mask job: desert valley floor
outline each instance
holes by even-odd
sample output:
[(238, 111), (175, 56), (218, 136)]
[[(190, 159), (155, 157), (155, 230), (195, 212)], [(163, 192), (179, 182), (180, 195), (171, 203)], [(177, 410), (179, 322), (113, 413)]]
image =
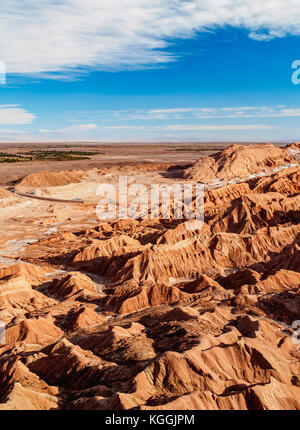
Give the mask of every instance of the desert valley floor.
[[(66, 161), (30, 161), (0, 164), (0, 322), (6, 330), (0, 345), (0, 409), (105, 409), (162, 409), (171, 410), (188, 409), (213, 410), (300, 409), (300, 344), (297, 340), (295, 324), (300, 318), (300, 144), (294, 143), (285, 147), (271, 144), (247, 145), (207, 145), (204, 151), (192, 145), (128, 145), (103, 147), (89, 159)], [(120, 176), (127, 176), (129, 184), (183, 184), (189, 182), (204, 184), (204, 222), (200, 229), (190, 229), (188, 219), (143, 217), (100, 221), (96, 215), (97, 188), (100, 183), (117, 184)], [(17, 155), (21, 149), (12, 147), (4, 150)]]

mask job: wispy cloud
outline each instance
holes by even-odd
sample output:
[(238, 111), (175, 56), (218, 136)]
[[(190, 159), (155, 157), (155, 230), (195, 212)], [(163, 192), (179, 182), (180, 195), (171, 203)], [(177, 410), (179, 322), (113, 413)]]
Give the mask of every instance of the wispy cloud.
[(81, 124), (79, 125), (71, 126), (60, 129), (55, 130), (41, 129), (40, 128), (39, 133), (72, 133), (83, 132), (87, 131), (94, 130), (98, 127), (97, 126), (96, 124)]
[(272, 128), (271, 126), (267, 125), (256, 124), (248, 125), (193, 125), (178, 124), (174, 125), (168, 125), (163, 127), (163, 129), (173, 131), (177, 130), (175, 131), (184, 130), (182, 131), (190, 130), (196, 131), (207, 130), (213, 131), (220, 130), (228, 130), (232, 131), (237, 130), (257, 130), (268, 129)]
[(0, 16), (0, 44), (1, 60), (6, 63), (8, 73), (25, 74), (45, 74), (50, 78), (73, 77), (75, 73), (86, 73), (89, 68), (96, 70), (120, 70), (160, 65), (177, 59), (170, 47), (170, 40), (193, 37), (197, 32), (211, 30), (229, 25), (248, 30), (250, 38), (260, 41), (267, 41), (273, 38), (300, 34), (300, 0), (265, 0), (262, 5), (261, 0), (151, 0), (83, 0), (45, 0), (41, 2), (29, 0), (2, 0)]
[(8, 135), (10, 136), (15, 135), (19, 136), (20, 135), (24, 135), (28, 134), (28, 132), (23, 130), (6, 129), (0, 129), (0, 135)]
[[(223, 119), (270, 118), (300, 117), (300, 107), (281, 106), (248, 106), (226, 107), (183, 107), (160, 109), (140, 110), (128, 109), (124, 110), (90, 111), (82, 111), (77, 113), (80, 114), (80, 121), (86, 121), (88, 120), (106, 122), (117, 122), (119, 127), (127, 127), (118, 123), (122, 121), (155, 120), (169, 120), (173, 119), (178, 120), (213, 119)], [(71, 121), (76, 122), (74, 117)], [(76, 113), (72, 113), (75, 117)]]
[(228, 130), (232, 131), (237, 130), (254, 130), (274, 128), (268, 125), (259, 124), (243, 125), (204, 125), (192, 124), (194, 125), (188, 124), (170, 124), (172, 125), (152, 126), (112, 126), (102, 127), (102, 129), (118, 129), (116, 130), (122, 129), (143, 130), (148, 131), (146, 130), (159, 131), (195, 131), (208, 130), (212, 131), (223, 130)]
[(102, 126), (101, 129), (107, 130), (111, 129), (118, 130), (126, 129), (133, 130), (142, 130), (149, 129), (149, 127), (141, 126), (132, 126), (126, 125), (122, 126), (116, 125), (114, 126)]
[(3, 125), (9, 125), (28, 124), (32, 122), (36, 117), (35, 115), (22, 108), (17, 107), (17, 105), (0, 105), (0, 124)]

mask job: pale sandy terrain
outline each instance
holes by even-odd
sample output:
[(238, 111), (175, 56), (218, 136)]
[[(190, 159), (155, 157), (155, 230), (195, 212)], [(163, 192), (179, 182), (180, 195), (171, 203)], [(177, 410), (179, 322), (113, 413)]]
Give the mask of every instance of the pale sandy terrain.
[[(0, 185), (5, 184), (9, 181), (13, 181), (18, 179), (33, 172), (60, 170), (74, 170), (111, 167), (114, 165), (118, 167), (125, 165), (134, 165), (138, 163), (167, 163), (176, 164), (179, 162), (182, 164), (191, 163), (199, 159), (203, 154), (206, 155), (212, 152), (201, 153), (190, 151), (177, 153), (174, 149), (180, 148), (184, 145), (179, 143), (169, 144), (144, 144), (136, 145), (124, 144), (96, 145), (90, 146), (87, 144), (79, 146), (65, 147), (62, 144), (51, 147), (50, 150), (65, 150), (98, 151), (105, 152), (91, 157), (91, 160), (68, 161), (37, 161), (30, 163), (8, 163), (0, 164)], [(14, 152), (44, 149), (43, 146), (35, 145), (31, 147), (14, 147), (12, 144), (6, 147), (2, 144), (0, 152)], [(222, 143), (216, 144), (203, 144), (185, 144), (188, 148), (207, 147), (211, 147), (220, 148), (225, 146)]]
[[(210, 152), (201, 153), (190, 151), (178, 153), (172, 150), (183, 146), (179, 144), (165, 144), (163, 151), (160, 145), (118, 145), (91, 146), (66, 148), (60, 144), (56, 149), (63, 150), (75, 150), (82, 149), (86, 151), (98, 149), (106, 154), (93, 156), (92, 160), (72, 161), (38, 161), (22, 163), (0, 163), (0, 184), (4, 187), (14, 187), (19, 191), (30, 195), (56, 199), (69, 200), (76, 198), (82, 199), (86, 204), (80, 205), (43, 201), (12, 194), (10, 194), (10, 198), (0, 200), (0, 220), (1, 224), (0, 243), (2, 247), (10, 240), (26, 237), (30, 239), (42, 237), (49, 229), (54, 227), (63, 231), (90, 225), (98, 221), (95, 211), (95, 206), (98, 201), (96, 194), (99, 184), (104, 183), (118, 184), (119, 175), (125, 175), (130, 183), (139, 182), (147, 185), (166, 182), (171, 184), (177, 179), (173, 178), (174, 174), (166, 172), (169, 167), (178, 163), (183, 166), (187, 163), (192, 163)], [(17, 185), (13, 183), (28, 175), (40, 172), (66, 171), (72, 171), (78, 178), (78, 182), (62, 186), (51, 186), (51, 181), (45, 186), (37, 187), (35, 183), (31, 186)], [(11, 144), (8, 148), (3, 147), (2, 151), (16, 152), (22, 150), (42, 149), (37, 146), (23, 148), (14, 148)], [(85, 178), (81, 180), (80, 175), (84, 172)], [(193, 147), (193, 145), (188, 144), (188, 148)], [(195, 149), (200, 144), (194, 144)], [(222, 145), (217, 143), (216, 147)]]

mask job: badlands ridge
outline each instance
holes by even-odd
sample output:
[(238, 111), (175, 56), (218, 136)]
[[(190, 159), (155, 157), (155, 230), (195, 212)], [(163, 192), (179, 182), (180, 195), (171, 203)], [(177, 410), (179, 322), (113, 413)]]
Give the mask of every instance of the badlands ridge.
[[(257, 146), (232, 146), (213, 156), (205, 157), (181, 170), (177, 180), (194, 180), (210, 184), (205, 191), (205, 222), (200, 230), (186, 229), (186, 220), (170, 219), (125, 219), (94, 223), (87, 228), (59, 229), (7, 255), (1, 252), (5, 262), (0, 270), (0, 320), (5, 323), (5, 339), (0, 346), (0, 409), (166, 409), (251, 410), (274, 409), (300, 409), (300, 345), (293, 341), (293, 322), (300, 319), (300, 194), (299, 143), (282, 148), (268, 144)], [(82, 180), (87, 172), (54, 174), (45, 172), (33, 174), (18, 181), (16, 191), (32, 187), (63, 187)], [(0, 189), (0, 202), (10, 198), (8, 189)]]

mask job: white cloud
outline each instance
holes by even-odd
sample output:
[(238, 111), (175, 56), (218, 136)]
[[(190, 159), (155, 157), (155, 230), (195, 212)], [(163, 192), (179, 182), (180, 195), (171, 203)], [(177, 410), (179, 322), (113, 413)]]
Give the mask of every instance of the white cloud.
[(70, 126), (60, 130), (60, 131), (65, 132), (81, 132), (86, 131), (93, 130), (97, 128), (97, 125), (95, 124), (79, 124), (81, 125)]
[(30, 0), (2, 0), (0, 16), (0, 44), (1, 60), (6, 63), (8, 73), (31, 74), (45, 73), (52, 76), (55, 71), (70, 76), (81, 67), (82, 74), (89, 67), (99, 70), (135, 68), (158, 65), (177, 59), (168, 49), (171, 40), (177, 38), (188, 38), (194, 36), (197, 31), (205, 31), (228, 25), (248, 30), (250, 38), (262, 41), (277, 37), (282, 37), (287, 34), (300, 35), (300, 4), (299, 0), (233, 0), (104, 0)]
[(281, 115), (279, 116), (288, 117), (299, 117), (300, 115), (300, 108), (286, 108), (281, 110)]
[(56, 130), (41, 129), (40, 128), (39, 133), (57, 133), (82, 132), (87, 131), (94, 130), (98, 127), (97, 126), (96, 124), (81, 124), (79, 125), (71, 126)]
[(268, 125), (253, 124), (255, 125), (184, 125), (180, 124), (178, 125), (167, 125), (163, 127), (162, 128), (162, 129), (175, 131), (183, 130), (181, 131), (192, 130), (196, 131), (207, 130), (215, 131), (220, 130), (228, 130), (232, 131), (237, 130), (260, 130), (272, 128), (274, 128)]
[(25, 124), (31, 123), (36, 117), (35, 115), (29, 112), (22, 108), (16, 107), (16, 105), (4, 105), (0, 106), (0, 124), (10, 125)]
[(117, 126), (105, 126), (100, 128), (103, 129), (126, 129), (139, 130), (143, 130), (147, 128), (143, 126), (128, 126), (130, 125), (119, 126), (115, 125)]
[(8, 135), (24, 135), (28, 134), (28, 132), (23, 130), (4, 129), (0, 129), (0, 134), (3, 135), (1, 134)]
[[(214, 119), (223, 119), (270, 118), (300, 117), (300, 108), (296, 107), (276, 106), (255, 106), (221, 107), (181, 107), (161, 109), (141, 110), (136, 110), (132, 109), (111, 111), (112, 110), (102, 111), (88, 111), (78, 112), (80, 119), (78, 122), (85, 121), (100, 121), (103, 123), (110, 123), (117, 122), (119, 127), (129, 127), (119, 123), (123, 121), (152, 120), (169, 120), (173, 119), (177, 120)], [(71, 120), (76, 122), (75, 117)], [(72, 112), (73, 116), (77, 114)]]
[(160, 113), (167, 114), (165, 113), (169, 114), (176, 113), (174, 114), (180, 113), (193, 112), (196, 110), (201, 110), (210, 111), (214, 109), (196, 108), (172, 108), (170, 109), (153, 109), (148, 111), (149, 114), (162, 114)]
[[(144, 118), (153, 119), (158, 119), (157, 114), (161, 115), (164, 119), (169, 118), (169, 119), (178, 118), (178, 113), (182, 119), (193, 118), (203, 119), (216, 118), (258, 118), (295, 117), (300, 116), (300, 108), (288, 108), (284, 106), (242, 106), (240, 107), (231, 107), (201, 108), (186, 108), (158, 109), (145, 111)], [(139, 110), (137, 117), (142, 114)]]
[(192, 130), (196, 131), (207, 130), (252, 130), (275, 128), (268, 125), (255, 124), (247, 125), (208, 125), (186, 124), (170, 124), (172, 125), (152, 126), (145, 127), (143, 126), (111, 126), (101, 127), (101, 129), (117, 129), (115, 130), (123, 129), (142, 130), (163, 131), (167, 130), (174, 131), (181, 131)]

